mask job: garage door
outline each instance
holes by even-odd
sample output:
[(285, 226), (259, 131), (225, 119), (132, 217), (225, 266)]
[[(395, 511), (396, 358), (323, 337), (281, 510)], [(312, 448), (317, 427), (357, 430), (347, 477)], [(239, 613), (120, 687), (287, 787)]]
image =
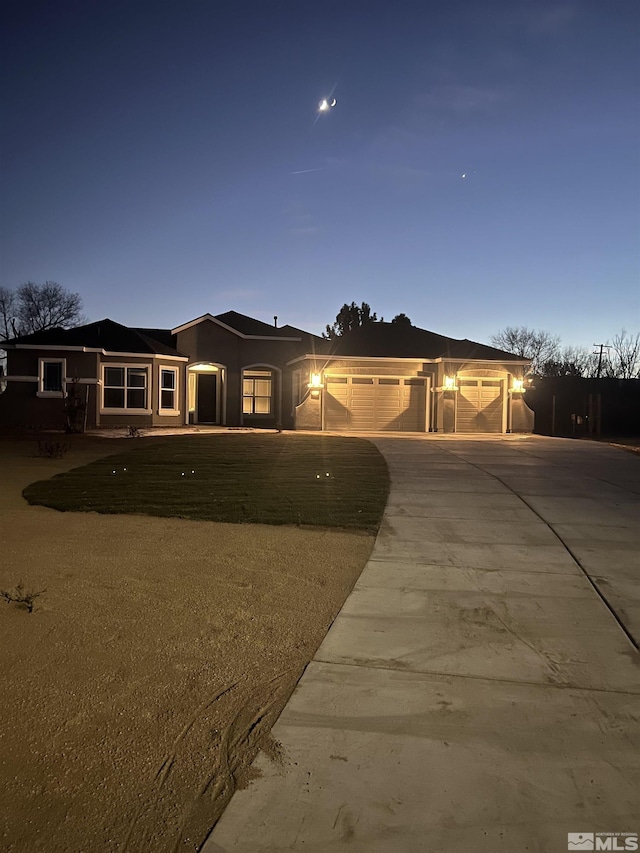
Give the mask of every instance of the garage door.
[(426, 380), (421, 378), (365, 377), (325, 376), (325, 406), (324, 415), (325, 429), (337, 431), (349, 430), (360, 431), (425, 431)]
[(499, 380), (477, 379), (458, 379), (458, 392), (456, 432), (503, 432), (503, 383)]

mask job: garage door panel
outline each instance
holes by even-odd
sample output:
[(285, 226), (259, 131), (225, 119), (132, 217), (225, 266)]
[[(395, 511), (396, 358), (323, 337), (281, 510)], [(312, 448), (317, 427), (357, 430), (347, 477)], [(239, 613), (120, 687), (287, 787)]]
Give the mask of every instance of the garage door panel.
[(422, 379), (408, 379), (385, 377), (347, 377), (347, 383), (339, 382), (337, 377), (327, 377), (325, 399), (325, 428), (333, 430), (376, 431), (425, 431), (426, 382)]
[(457, 406), (456, 432), (502, 432), (503, 426), (503, 383), (499, 380), (479, 380), (459, 380)]
[(325, 413), (325, 417), (327, 424), (327, 428), (339, 431), (344, 430), (349, 428), (350, 414), (348, 407), (349, 398), (347, 385), (327, 381), (327, 392), (324, 399)]

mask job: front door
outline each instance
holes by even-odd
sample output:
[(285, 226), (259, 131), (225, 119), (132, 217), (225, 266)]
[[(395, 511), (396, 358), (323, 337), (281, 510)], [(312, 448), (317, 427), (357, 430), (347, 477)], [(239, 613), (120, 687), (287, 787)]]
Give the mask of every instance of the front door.
[(208, 373), (197, 373), (197, 423), (217, 423), (217, 375)]

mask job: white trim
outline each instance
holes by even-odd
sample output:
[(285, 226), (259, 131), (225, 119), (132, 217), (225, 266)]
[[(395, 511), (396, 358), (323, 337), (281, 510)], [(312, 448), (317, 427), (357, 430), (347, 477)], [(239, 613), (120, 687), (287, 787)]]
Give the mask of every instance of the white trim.
[(23, 349), (49, 351), (67, 351), (91, 353), (99, 353), (106, 356), (113, 357), (124, 357), (165, 360), (180, 361), (188, 362), (188, 356), (178, 356), (166, 355), (158, 353), (124, 352), (109, 351), (101, 348), (96, 348), (80, 346), (50, 345), (38, 345), (16, 344), (8, 348), (13, 349)]
[(299, 361), (310, 359), (318, 362), (322, 361), (326, 364), (324, 369), (333, 361), (343, 361), (347, 360), (366, 361), (399, 362), (427, 363), (430, 360), (419, 357), (406, 358), (398, 357), (385, 357), (363, 356), (348, 356), (330, 355), (319, 353), (315, 354), (308, 354), (294, 358), (287, 362), (287, 366), (291, 365)]
[(345, 378), (353, 380), (362, 378), (381, 379), (391, 379), (414, 380), (424, 381), (431, 377), (411, 374), (380, 374), (376, 373), (360, 374), (353, 374), (341, 372), (339, 373), (332, 373), (325, 370), (324, 375), (325, 385), (327, 379)]
[[(55, 398), (59, 399), (65, 397), (66, 389), (66, 358), (54, 358), (40, 357), (38, 360), (38, 388), (36, 396), (40, 398)], [(44, 389), (44, 364), (61, 364), (61, 389), (54, 391)]]
[(131, 408), (127, 409), (113, 408), (100, 408), (100, 415), (117, 415), (121, 416), (136, 415), (152, 415), (153, 413), (151, 409), (135, 409)]
[[(153, 415), (151, 399), (153, 384), (153, 363), (145, 363), (133, 364), (129, 362), (118, 363), (114, 362), (101, 362), (101, 379), (98, 383), (101, 389), (99, 396), (99, 414), (127, 416), (133, 414), (138, 414)], [(117, 408), (104, 406), (104, 392), (109, 387), (123, 387), (125, 404), (127, 391), (126, 378), (126, 369), (145, 369), (147, 377), (147, 384), (145, 388), (147, 396), (147, 408), (127, 408), (126, 406)], [(123, 368), (125, 371), (125, 386), (106, 386), (104, 378), (105, 369), (111, 368)]]
[(502, 361), (498, 359), (477, 359), (453, 358), (445, 356), (434, 358), (427, 358), (419, 356), (409, 358), (405, 357), (356, 356), (327, 355), (319, 353), (302, 355), (288, 361), (287, 366), (306, 360), (324, 361), (326, 370), (331, 362), (342, 361), (377, 362), (408, 362), (428, 364), (436, 364), (442, 362), (446, 362), (494, 365), (528, 365), (532, 361), (527, 359), (516, 361)]
[(204, 315), (171, 330), (171, 334), (174, 335), (186, 330), (205, 321), (210, 321), (231, 333), (243, 339), (250, 340), (269, 340), (295, 342), (299, 342), (303, 339), (299, 337), (267, 336), (245, 334), (224, 323), (209, 313)]
[[(161, 354), (133, 353), (128, 353), (114, 352), (102, 350), (95, 350), (106, 356), (113, 357), (125, 357), (148, 358), (155, 360), (166, 360), (188, 362), (188, 356), (173, 356)], [(95, 351), (87, 349), (88, 352)]]
[(8, 382), (10, 381), (19, 382), (32, 382), (37, 383), (39, 380), (38, 376), (32, 376), (18, 375), (14, 376), (8, 375), (1, 377)]
[(253, 364), (244, 365), (241, 369), (242, 371), (246, 370), (267, 368), (278, 371), (281, 374), (281, 368), (275, 365), (265, 362), (251, 363)]
[[(160, 364), (158, 367), (158, 407), (157, 414), (160, 416), (175, 416), (181, 414), (180, 409), (175, 407), (179, 399), (179, 376), (180, 372), (178, 367), (164, 365)], [(174, 394), (174, 408), (170, 409), (165, 409), (161, 407), (162, 399), (162, 394), (163, 390), (172, 390)], [(172, 371), (175, 377), (175, 384), (173, 389), (164, 389), (162, 386), (162, 371)]]
[[(483, 365), (501, 365), (504, 372), (504, 365), (530, 365), (531, 359), (514, 360), (506, 359), (501, 360), (497, 358), (493, 359), (489, 358), (480, 359), (476, 359), (456, 357), (444, 356), (429, 360), (434, 363), (441, 363), (448, 362), (464, 364)], [(494, 370), (499, 368), (490, 368)]]

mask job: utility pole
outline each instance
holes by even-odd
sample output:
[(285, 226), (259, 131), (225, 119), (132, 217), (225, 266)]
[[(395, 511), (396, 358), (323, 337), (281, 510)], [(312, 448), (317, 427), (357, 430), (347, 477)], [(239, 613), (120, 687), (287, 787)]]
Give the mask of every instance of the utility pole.
[(594, 343), (593, 346), (595, 347), (599, 347), (599, 356), (597, 370), (597, 378), (600, 378), (601, 374), (602, 363), (603, 355), (603, 349), (610, 349), (611, 345), (599, 344)]

